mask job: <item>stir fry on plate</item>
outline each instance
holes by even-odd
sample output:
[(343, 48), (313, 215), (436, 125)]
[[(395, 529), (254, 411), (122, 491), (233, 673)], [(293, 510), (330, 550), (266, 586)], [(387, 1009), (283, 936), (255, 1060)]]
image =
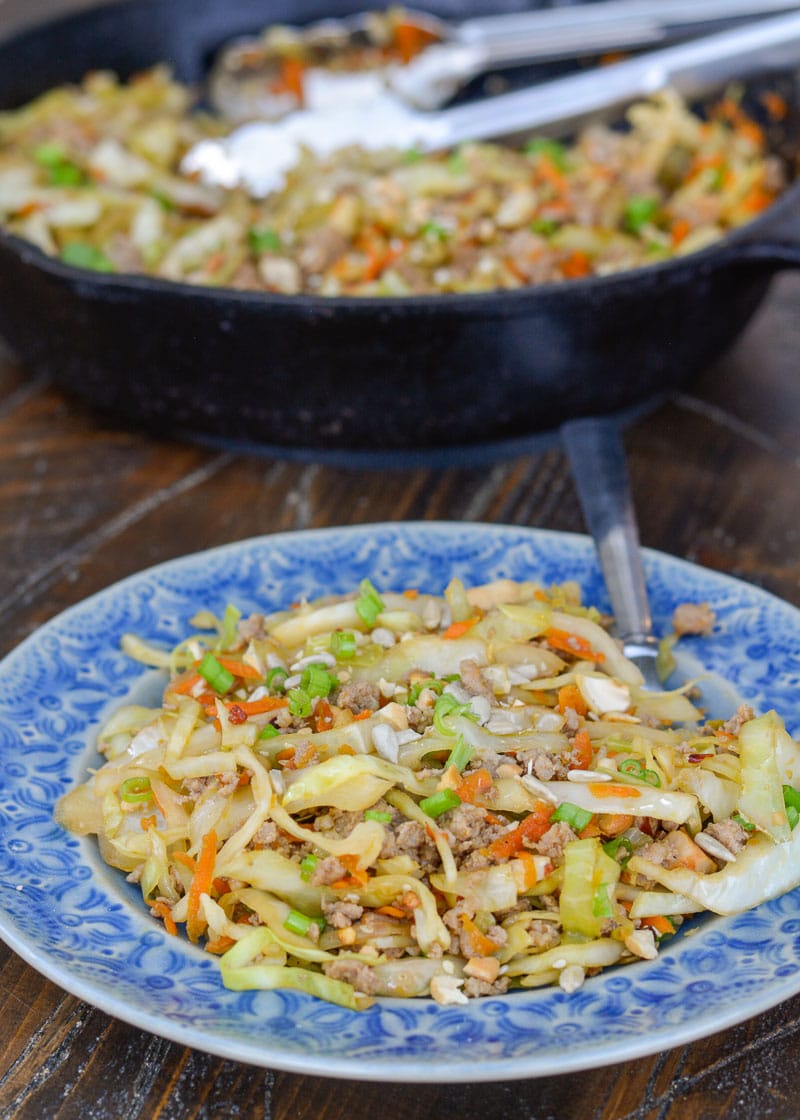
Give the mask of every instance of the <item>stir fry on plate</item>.
[[(21, 109), (0, 113), (0, 224), (67, 264), (109, 273), (145, 274), (171, 281), (293, 295), (380, 297), (483, 292), (612, 273), (663, 261), (707, 247), (769, 206), (785, 186), (783, 166), (768, 150), (762, 129), (746, 115), (735, 95), (727, 96), (705, 120), (691, 110), (669, 90), (629, 109), (627, 129), (590, 126), (569, 144), (536, 138), (519, 150), (498, 144), (470, 143), (442, 155), (398, 150), (368, 151), (352, 147), (325, 159), (306, 152), (282, 190), (256, 202), (243, 192), (204, 185), (180, 173), (181, 160), (197, 140), (223, 134), (230, 125), (193, 110), (193, 93), (157, 67), (124, 83), (108, 72), (90, 73), (80, 86), (53, 89)], [(787, 111), (777, 96), (769, 102), (774, 115)]]
[[(646, 692), (638, 668), (623, 656), (598, 611), (582, 604), (577, 586), (500, 581), (467, 589), (455, 578), (443, 594), (379, 591), (367, 579), (350, 595), (297, 604), (276, 614), (243, 616), (231, 605), (220, 619), (203, 610), (191, 622), (198, 630), (172, 650), (160, 650), (131, 635), (124, 640), (128, 654), (169, 674), (160, 707), (125, 706), (114, 713), (98, 735), (105, 763), (58, 803), (57, 820), (77, 834), (96, 834), (103, 858), (139, 886), (145, 904), (170, 934), (186, 936), (220, 958), (222, 981), (233, 989), (295, 988), (357, 1010), (381, 996), (430, 996), (443, 1006), (548, 983), (572, 993), (601, 968), (654, 958), (685, 920), (703, 911), (731, 915), (800, 884), (800, 750), (774, 711), (758, 716), (744, 704), (727, 720), (704, 720), (689, 684), (675, 691)], [(676, 634), (707, 631), (715, 619), (706, 606), (693, 604), (676, 611), (675, 634), (663, 647), (665, 663)]]

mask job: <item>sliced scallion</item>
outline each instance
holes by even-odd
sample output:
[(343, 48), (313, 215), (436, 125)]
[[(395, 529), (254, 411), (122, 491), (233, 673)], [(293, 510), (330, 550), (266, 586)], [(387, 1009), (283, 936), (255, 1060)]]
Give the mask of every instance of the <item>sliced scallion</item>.
[(276, 666), (269, 670), (266, 677), (266, 684), (269, 689), (280, 692), (284, 692), (284, 683), (288, 676), (287, 670), (281, 666)]
[(301, 690), (311, 697), (327, 697), (335, 686), (339, 685), (338, 679), (327, 671), (324, 666), (313, 662), (303, 670), (300, 685)]
[(451, 809), (455, 808), (461, 804), (461, 800), (457, 794), (452, 789), (443, 789), (426, 798), (422, 799), (419, 804), (419, 808), (429, 817), (436, 818)]
[(363, 813), (366, 820), (376, 821), (382, 823), (389, 823), (393, 817), (390, 811), (384, 811), (368, 809)]
[(217, 693), (224, 694), (231, 689), (235, 681), (234, 675), (221, 664), (213, 654), (207, 652), (198, 665), (198, 672)]
[(296, 688), (290, 690), (288, 694), (288, 709), (291, 715), (296, 718), (306, 718), (311, 715), (312, 707), (311, 697), (302, 689)]
[(355, 656), (357, 645), (354, 633), (351, 631), (335, 631), (331, 634), (330, 643), (330, 651), (338, 660), (349, 660)]
[(323, 918), (316, 918), (307, 916), (296, 910), (290, 910), (283, 922), (284, 928), (291, 932), (301, 936), (307, 936), (309, 931), (313, 925), (317, 925), (321, 932), (325, 926), (325, 922)]
[(462, 736), (459, 736), (445, 764), (446, 769), (453, 765), (459, 772), (462, 772), (470, 760), (474, 752), (474, 748), (465, 741)]
[(135, 776), (127, 779), (122, 782), (120, 788), (120, 796), (122, 800), (128, 803), (137, 803), (149, 801), (153, 799), (150, 780), (147, 776)]
[(364, 578), (359, 585), (359, 596), (355, 603), (355, 611), (368, 627), (374, 626), (378, 616), (384, 609), (384, 603), (379, 593), (369, 579)]
[(318, 857), (311, 852), (303, 857), (300, 863), (300, 877), (306, 882), (310, 881), (318, 862)]
[(565, 822), (577, 832), (581, 832), (586, 827), (593, 817), (593, 813), (569, 802), (562, 802), (556, 809), (550, 817), (550, 822)]

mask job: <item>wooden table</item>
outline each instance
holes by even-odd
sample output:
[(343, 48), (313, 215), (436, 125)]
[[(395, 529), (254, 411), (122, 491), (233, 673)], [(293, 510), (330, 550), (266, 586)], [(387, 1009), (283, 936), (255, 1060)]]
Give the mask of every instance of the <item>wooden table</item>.
[[(581, 515), (564, 455), (556, 449), (482, 467), (404, 470), (382, 473), (227, 454), (151, 437), (110, 425), (16, 365), (10, 354), (0, 351), (0, 650), (2, 655), (55, 613), (142, 567), (191, 551), (263, 533), (347, 523), (416, 519), (471, 520), (581, 530)], [(434, 1117), (555, 1120), (795, 1120), (799, 1114), (794, 1063), (800, 1059), (800, 996), (724, 1033), (651, 1058), (577, 1075), (491, 1085), (420, 1086), (341, 1082), (257, 1069), (191, 1051), (117, 1022), (47, 982), (0, 943), (0, 1120), (240, 1118), (244, 1120), (322, 1120), (389, 1115), (395, 1120)], [(799, 278), (784, 277), (733, 352), (688, 392), (674, 397), (628, 430), (626, 442), (643, 543), (746, 579), (800, 605), (800, 479)]]

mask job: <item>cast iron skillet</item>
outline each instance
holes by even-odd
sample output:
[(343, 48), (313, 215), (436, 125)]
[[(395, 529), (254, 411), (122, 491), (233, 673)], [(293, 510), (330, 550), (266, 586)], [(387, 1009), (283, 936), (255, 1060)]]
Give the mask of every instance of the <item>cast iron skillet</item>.
[[(398, 299), (323, 299), (206, 289), (137, 277), (110, 276), (72, 270), (18, 239), (0, 233), (0, 331), (25, 364), (102, 409), (156, 430), (225, 442), (322, 453), (443, 451), (520, 440), (555, 428), (570, 418), (627, 410), (688, 381), (731, 345), (759, 305), (776, 270), (800, 265), (800, 184), (795, 184), (765, 215), (718, 246), (693, 256), (638, 271), (502, 293)], [(55, 84), (104, 66), (125, 75), (161, 60), (169, 60), (182, 80), (199, 81), (215, 49), (228, 38), (279, 20), (298, 21), (298, 5), (290, 0), (128, 0), (50, 23), (0, 45), (0, 107), (13, 107)], [(791, 147), (800, 119), (800, 98), (793, 75), (782, 75), (782, 92), (789, 94), (793, 110), (774, 135), (776, 146)], [(360, 0), (312, 0), (303, 7), (303, 20), (361, 10)], [(478, 14), (480, 0), (456, 4), (439, 1), (425, 6), (446, 16)], [(492, 11), (520, 7), (511, 0), (502, 0)]]

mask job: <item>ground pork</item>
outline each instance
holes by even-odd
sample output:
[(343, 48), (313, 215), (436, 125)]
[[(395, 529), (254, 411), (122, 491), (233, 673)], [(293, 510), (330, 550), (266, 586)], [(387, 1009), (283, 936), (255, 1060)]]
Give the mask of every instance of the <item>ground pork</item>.
[(485, 848), (493, 840), (507, 830), (507, 826), (488, 823), (486, 816), (486, 811), (480, 807), (468, 803), (464, 803), (442, 815), (439, 822), (445, 831), (452, 850), (457, 859), (477, 849)]
[(330, 978), (351, 984), (358, 991), (368, 995), (375, 994), (379, 990), (380, 984), (379, 979), (371, 967), (360, 961), (349, 959), (338, 959), (323, 964), (323, 971)]
[(265, 637), (264, 624), (264, 618), (263, 614), (257, 613), (252, 613), (248, 617), (240, 619), (237, 625), (237, 630), (238, 636), (242, 643), (247, 643), (256, 639), (262, 639)]
[(350, 709), (355, 715), (363, 711), (374, 711), (380, 706), (380, 695), (378, 687), (373, 682), (365, 681), (355, 681), (344, 685), (339, 691), (335, 703), (340, 707)]
[(748, 838), (748, 832), (737, 822), (733, 820), (726, 820), (721, 822), (708, 824), (704, 831), (719, 842), (734, 855), (738, 854), (746, 845)]
[(464, 993), (469, 997), (475, 997), (504, 994), (508, 991), (509, 983), (509, 978), (506, 976), (500, 976), (492, 983), (473, 977), (468, 977), (465, 981), (463, 988)]
[(315, 818), (313, 825), (314, 830), (318, 832), (334, 832), (338, 835), (344, 837), (349, 836), (358, 823), (363, 820), (363, 813), (341, 810), (331, 807)]
[(295, 859), (302, 859), (311, 849), (311, 845), (304, 843), (300, 843), (289, 837), (272, 821), (266, 821), (258, 829), (251, 840), (250, 848), (269, 848), (288, 858)]
[(722, 730), (727, 733), (733, 735), (738, 736), (744, 724), (755, 718), (755, 712), (748, 704), (740, 704), (733, 716), (724, 724)]
[(363, 908), (357, 903), (340, 899), (332, 900), (323, 899), (322, 904), (323, 913), (328, 924), (337, 929), (344, 928), (351, 925), (360, 919), (363, 913)]
[(347, 868), (336, 856), (329, 856), (318, 861), (311, 876), (310, 883), (314, 886), (326, 886), (346, 878), (348, 874)]
[(564, 850), (567, 844), (577, 839), (576, 834), (566, 822), (560, 821), (552, 825), (537, 842), (532, 845), (534, 851), (553, 860), (559, 859), (563, 856)]
[(526, 771), (542, 781), (561, 780), (566, 780), (568, 768), (563, 758), (559, 755), (549, 752), (541, 747), (533, 747), (525, 750), (518, 752), (517, 759), (522, 765)]
[(490, 704), (495, 705), (496, 701), (494, 691), (485, 679), (481, 670), (476, 661), (472, 659), (463, 659), (459, 664), (459, 670), (463, 687), (471, 696), (482, 696), (488, 700)]
[(556, 946), (560, 941), (561, 936), (559, 923), (535, 919), (527, 925), (526, 930), (531, 943), (531, 947), (537, 950), (543, 951)]
[(416, 861), (425, 872), (434, 870), (440, 865), (440, 858), (435, 845), (422, 825), (415, 821), (404, 821), (396, 827), (389, 826), (385, 830), (385, 838), (380, 857), (386, 859), (406, 855)]
[(711, 633), (716, 619), (715, 613), (710, 607), (708, 603), (682, 603), (674, 610), (672, 623), (674, 631), (679, 637), (683, 635), (707, 635)]

